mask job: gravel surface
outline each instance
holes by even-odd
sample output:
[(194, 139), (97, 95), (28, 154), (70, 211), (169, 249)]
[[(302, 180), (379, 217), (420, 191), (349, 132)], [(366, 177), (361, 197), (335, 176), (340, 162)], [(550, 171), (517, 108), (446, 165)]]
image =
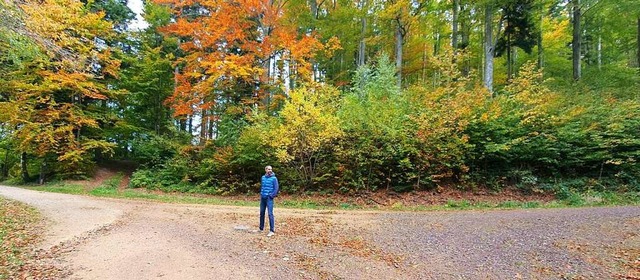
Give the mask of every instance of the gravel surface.
[(30, 204), (40, 210), (49, 220), (44, 242), (35, 246), (51, 262), (60, 267), (60, 276), (69, 279), (640, 279), (640, 206), (595, 208), (518, 210), (410, 212), (322, 211), (283, 209), (276, 204), (276, 235), (272, 237), (257, 231), (257, 209), (250, 207), (187, 205), (108, 199), (40, 192), (0, 186), (0, 195)]

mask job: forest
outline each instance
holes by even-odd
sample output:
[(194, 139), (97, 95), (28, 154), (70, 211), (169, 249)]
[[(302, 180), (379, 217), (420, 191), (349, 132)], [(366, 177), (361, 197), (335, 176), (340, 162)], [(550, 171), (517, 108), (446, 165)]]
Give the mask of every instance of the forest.
[(144, 13), (136, 14), (125, 0), (2, 0), (0, 4), (0, 180), (20, 184), (41, 184), (57, 180), (89, 178), (100, 165), (127, 167), (133, 171), (129, 187), (164, 191), (213, 194), (236, 194), (256, 192), (265, 165), (272, 165), (285, 193), (316, 192), (352, 193), (381, 190), (401, 192), (446, 188), (500, 190), (511, 186), (526, 192), (550, 192), (560, 196), (591, 190), (640, 192), (640, 26), (640, 3), (636, 0), (174, 0), (143, 1)]

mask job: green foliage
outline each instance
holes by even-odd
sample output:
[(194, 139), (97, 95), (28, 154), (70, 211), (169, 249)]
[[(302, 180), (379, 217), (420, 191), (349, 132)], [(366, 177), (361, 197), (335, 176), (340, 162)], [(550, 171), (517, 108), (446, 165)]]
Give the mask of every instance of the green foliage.
[(131, 141), (130, 147), (125, 147), (125, 149), (131, 149), (129, 158), (141, 163), (144, 167), (151, 168), (166, 162), (173, 158), (176, 154), (179, 144), (167, 137), (163, 137), (152, 134), (145, 135), (140, 135)]
[(345, 135), (338, 143), (334, 151), (337, 162), (337, 175), (340, 179), (339, 183), (344, 191), (374, 190), (380, 187), (394, 185), (407, 174), (397, 172), (403, 169), (410, 169), (411, 162), (409, 158), (409, 154), (413, 148), (411, 144), (411, 139), (406, 132), (409, 109), (396, 83), (394, 67), (387, 55), (382, 55), (374, 67), (367, 65), (359, 68), (354, 75), (353, 89), (344, 96), (338, 115)]
[(182, 185), (180, 180), (178, 176), (181, 175), (179, 172), (171, 172), (176, 170), (174, 170), (167, 168), (160, 168), (156, 169), (142, 169), (137, 171), (132, 174), (129, 186), (130, 185), (133, 188), (144, 188), (152, 190), (173, 191), (179, 190), (186, 191), (188, 190), (183, 188), (177, 187)]
[(537, 31), (533, 21), (532, 8), (534, 0), (518, 0), (516, 1), (504, 1), (503, 12), (504, 14), (502, 20), (504, 20), (505, 29), (501, 32), (496, 44), (495, 56), (501, 56), (515, 46), (522, 48), (526, 52), (530, 54), (536, 42)]
[(91, 11), (96, 12), (100, 11), (105, 13), (105, 20), (112, 22), (117, 31), (124, 32), (126, 29), (129, 21), (135, 18), (135, 15), (130, 9), (127, 5), (127, 0), (88, 0), (88, 5)]

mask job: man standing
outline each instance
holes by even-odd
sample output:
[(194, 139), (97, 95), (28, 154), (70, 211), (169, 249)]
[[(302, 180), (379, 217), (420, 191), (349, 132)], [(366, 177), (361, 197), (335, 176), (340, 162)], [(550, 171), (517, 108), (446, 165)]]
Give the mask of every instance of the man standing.
[(272, 166), (265, 166), (265, 175), (262, 176), (261, 181), (261, 190), (260, 213), (260, 223), (259, 227), (260, 231), (264, 230), (265, 213), (265, 209), (268, 209), (270, 231), (267, 236), (270, 237), (275, 234), (275, 219), (273, 214), (274, 198), (277, 196), (279, 189), (278, 181), (275, 174), (272, 170)]

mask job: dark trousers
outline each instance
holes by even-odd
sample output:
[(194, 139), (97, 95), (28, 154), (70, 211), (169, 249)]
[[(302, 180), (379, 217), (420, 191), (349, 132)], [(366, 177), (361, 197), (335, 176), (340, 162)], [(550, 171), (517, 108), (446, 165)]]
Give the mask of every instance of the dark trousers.
[(270, 231), (275, 232), (275, 218), (273, 214), (274, 200), (268, 196), (261, 196), (260, 207), (260, 224), (259, 229), (262, 230), (264, 229), (265, 215), (265, 210), (268, 209)]

